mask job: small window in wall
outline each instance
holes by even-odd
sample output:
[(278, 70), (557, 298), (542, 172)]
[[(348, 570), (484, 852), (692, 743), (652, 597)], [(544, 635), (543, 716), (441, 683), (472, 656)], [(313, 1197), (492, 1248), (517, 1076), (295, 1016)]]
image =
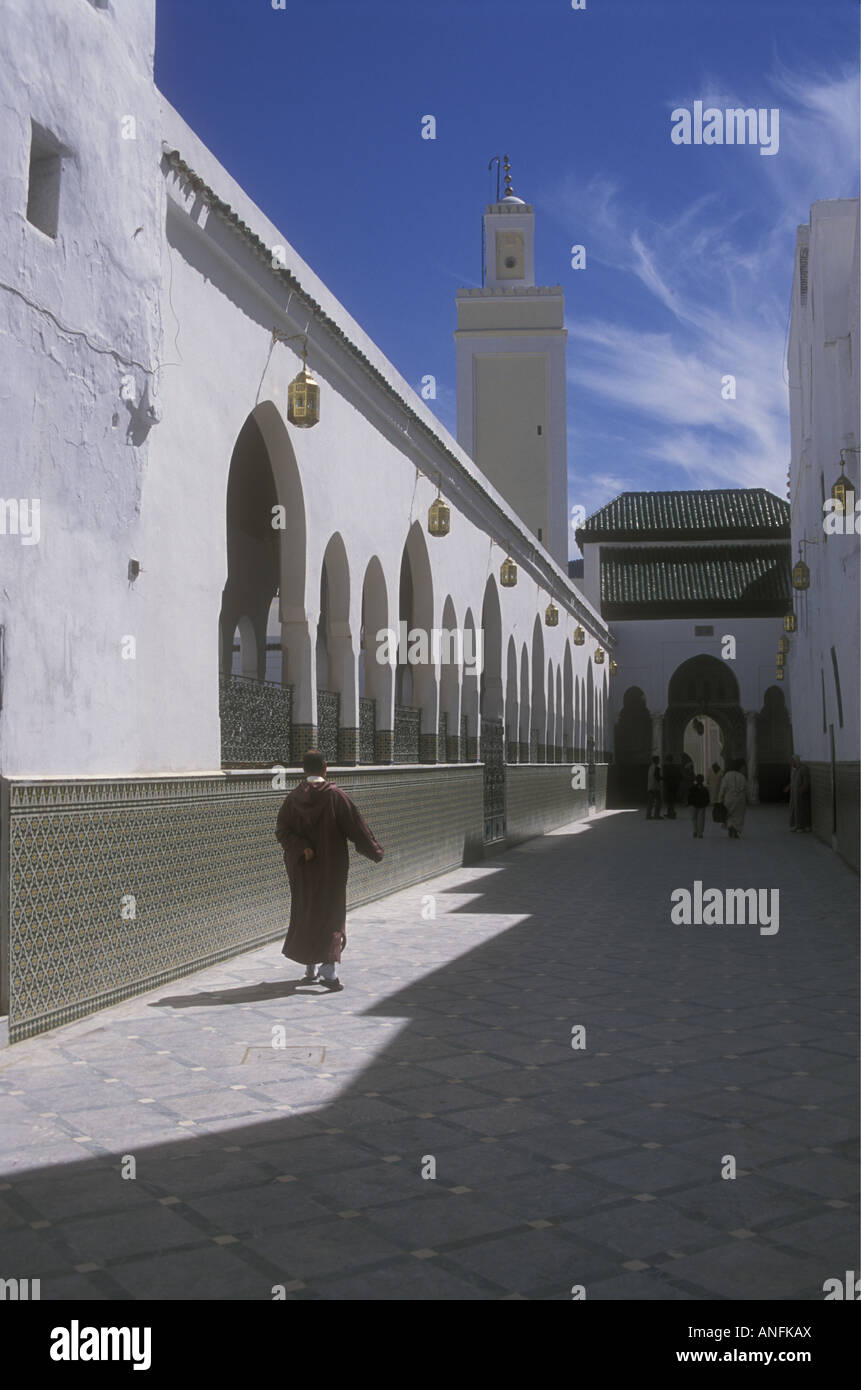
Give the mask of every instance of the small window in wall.
[(714, 629), (713, 625), (697, 625), (694, 629), (694, 635), (697, 637), (712, 637), (714, 634)]
[(830, 650), (832, 662), (834, 678), (838, 712), (838, 719), (839, 725), (842, 729), (844, 723), (843, 714), (842, 698), (836, 649), (833, 645)]
[(92, 7), (101, 10), (105, 10), (108, 8), (109, 0), (88, 0)]
[(31, 121), (31, 141), (26, 218), (29, 222), (47, 235), (53, 238), (57, 235), (63, 148), (51, 134)]

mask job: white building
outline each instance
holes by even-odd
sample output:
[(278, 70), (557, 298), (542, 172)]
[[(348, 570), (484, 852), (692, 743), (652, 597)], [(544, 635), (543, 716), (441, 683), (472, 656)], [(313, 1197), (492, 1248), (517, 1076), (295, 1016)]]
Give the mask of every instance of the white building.
[[(0, 551), (0, 928), (3, 1004), (15, 1040), (283, 933), (289, 904), (273, 818), (304, 749), (319, 740), (389, 853), (379, 869), (362, 860), (351, 876), (354, 903), (425, 878), (481, 851), (482, 841), (514, 841), (603, 805), (608, 628), (565, 571), (564, 374), (561, 295), (531, 287), (531, 209), (489, 213), (490, 293), (460, 296), (461, 332), (491, 334), (458, 347), (477, 361), (468, 450), (448, 435), (426, 405), (153, 86), (154, 1), (6, 0), (0, 132), (6, 167), (0, 236), (0, 373), (5, 384)], [(535, 387), (534, 515), (505, 469), (488, 479), (469, 453), (497, 440), (499, 396), (515, 354)], [(481, 671), (465, 658), (394, 667), (377, 660), (377, 633), (399, 627), (484, 635)], [(308, 367), (320, 387), (320, 423), (301, 429), (287, 422), (288, 390), (306, 340)], [(450, 535), (428, 534), (438, 478), (451, 511)], [(522, 240), (498, 251), (495, 226), (502, 222)], [(590, 766), (586, 787), (571, 784), (574, 758)], [(516, 587), (500, 583), (507, 555), (518, 566)], [(501, 289), (512, 253), (521, 276)]]
[[(859, 283), (859, 200), (846, 199), (813, 203), (809, 223), (798, 227), (788, 357), (792, 452), (790, 476), (793, 555), (809, 568), (809, 588), (795, 592), (796, 631), (790, 636), (788, 669), (794, 714), (796, 750), (811, 769), (813, 829), (857, 868), (859, 859), (859, 535), (854, 526), (861, 523), (861, 434), (859, 396)], [(851, 493), (845, 516), (833, 511), (832, 488), (841, 477), (841, 464)]]
[(686, 750), (701, 772), (712, 762), (744, 762), (752, 801), (779, 799), (788, 779), (792, 740), (789, 712), (775, 659), (791, 597), (789, 504), (762, 488), (622, 494), (586, 520), (576, 537), (584, 556), (584, 592), (613, 628), (619, 672), (612, 684), (607, 724), (613, 731), (612, 796), (625, 802), (646, 798), (646, 769), (653, 753), (679, 761)]

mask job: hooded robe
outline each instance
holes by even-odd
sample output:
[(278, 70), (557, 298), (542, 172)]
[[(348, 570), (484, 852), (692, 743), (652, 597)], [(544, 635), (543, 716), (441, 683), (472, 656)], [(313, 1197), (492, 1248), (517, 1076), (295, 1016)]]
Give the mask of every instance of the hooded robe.
[[(291, 911), (289, 928), (282, 952), (288, 958), (304, 965), (339, 962), (345, 941), (346, 890), (349, 867), (348, 839), (354, 844), (358, 852), (375, 862), (382, 861), (383, 851), (354, 804), (342, 789), (324, 779), (305, 779), (283, 802), (277, 817), (276, 836), (284, 851), (284, 860), (291, 888)], [(304, 859), (304, 851), (309, 848), (315, 852), (311, 860)]]
[(742, 773), (736, 770), (729, 770), (724, 776), (721, 783), (719, 798), (726, 808), (727, 812), (726, 824), (728, 829), (733, 828), (740, 834), (744, 824), (747, 796), (747, 782)]

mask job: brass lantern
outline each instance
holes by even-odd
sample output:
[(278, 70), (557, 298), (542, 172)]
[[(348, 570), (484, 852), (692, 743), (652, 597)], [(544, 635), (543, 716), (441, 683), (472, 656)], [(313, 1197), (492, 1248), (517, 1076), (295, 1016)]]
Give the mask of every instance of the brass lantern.
[(609, 674), (614, 677), (618, 671), (618, 664), (615, 659), (611, 658), (609, 664)]
[(793, 588), (797, 590), (808, 590), (810, 583), (810, 573), (809, 568), (799, 555), (799, 559), (793, 568), (791, 580)]
[(302, 354), (303, 358), (303, 368), (288, 386), (288, 409), (287, 414), (289, 422), (298, 428), (310, 428), (320, 421), (320, 388), (307, 369), (306, 349), (303, 344)]
[(784, 680), (785, 676), (785, 672), (782, 667), (778, 667), (776, 671), (776, 680), (780, 681)]
[(790, 643), (788, 637), (784, 636), (779, 639), (778, 650), (780, 653), (787, 654), (790, 650)]
[(599, 646), (596, 650), (594, 656), (595, 664), (603, 664), (605, 659), (605, 650)]
[(786, 661), (785, 655), (781, 650), (777, 654), (777, 667), (781, 668), (785, 667)]
[(450, 509), (446, 502), (442, 499), (439, 484), (438, 485), (438, 496), (431, 505), (428, 515), (428, 531), (433, 536), (444, 536), (450, 533)]
[(559, 611), (557, 606), (551, 601), (545, 612), (545, 624), (549, 627), (554, 627), (558, 626), (559, 618)]
[(579, 624), (575, 629), (573, 637), (573, 642), (575, 646), (582, 646), (585, 642), (585, 631)]
[(841, 458), (840, 464), (841, 470), (840, 477), (833, 485), (831, 491), (831, 497), (838, 502), (841, 515), (846, 513), (846, 498), (847, 492), (852, 492), (852, 485), (845, 476), (843, 459)]
[(797, 620), (794, 611), (786, 614), (783, 621), (784, 631), (788, 633), (794, 633), (797, 629)]
[(503, 587), (514, 587), (517, 583), (517, 567), (509, 555), (504, 561), (500, 569), (500, 582)]

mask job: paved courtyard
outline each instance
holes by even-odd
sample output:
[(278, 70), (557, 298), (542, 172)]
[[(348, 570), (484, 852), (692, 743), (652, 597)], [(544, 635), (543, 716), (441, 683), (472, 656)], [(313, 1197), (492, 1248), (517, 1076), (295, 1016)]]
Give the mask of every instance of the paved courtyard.
[[(0, 1053), (2, 1278), (40, 1278), (42, 1299), (271, 1299), (280, 1285), (288, 1299), (570, 1299), (577, 1285), (589, 1300), (821, 1299), (823, 1280), (859, 1268), (854, 1207), (857, 1184), (857, 878), (812, 837), (788, 834), (783, 809), (753, 808), (739, 843), (709, 823), (704, 841), (692, 840), (688, 819), (649, 824), (640, 813), (610, 811), (352, 913), (340, 995), (297, 986), (301, 972), (272, 944)], [(707, 887), (779, 888), (779, 927), (672, 925), (670, 893), (697, 880)]]

